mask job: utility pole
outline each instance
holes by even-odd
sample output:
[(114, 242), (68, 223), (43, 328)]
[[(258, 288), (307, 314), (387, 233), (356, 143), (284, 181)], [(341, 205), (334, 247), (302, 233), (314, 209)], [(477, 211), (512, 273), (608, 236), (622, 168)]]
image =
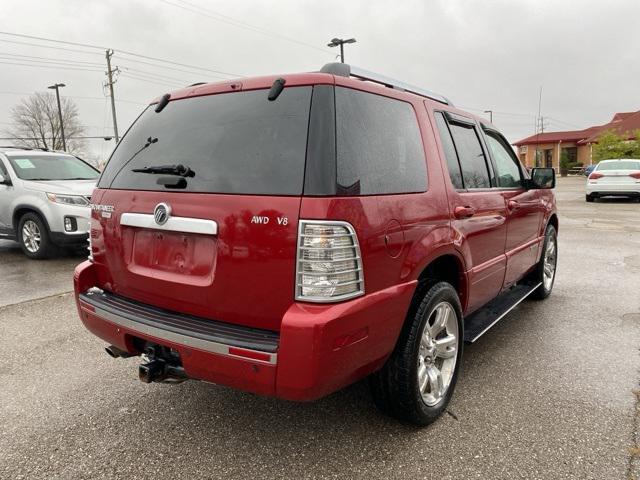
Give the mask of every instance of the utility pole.
[(115, 73), (118, 73), (118, 68), (112, 69), (111, 64), (111, 58), (114, 53), (112, 49), (106, 50), (107, 72), (106, 72), (108, 80), (107, 81), (107, 86), (109, 87), (109, 91), (111, 103), (112, 114), (114, 135), (116, 143), (117, 144), (119, 140), (115, 105), (114, 90), (113, 86), (115, 82), (114, 77), (113, 79)]
[[(55, 89), (57, 102), (60, 126), (63, 149), (66, 153), (67, 150), (66, 145), (66, 141), (64, 132), (63, 119), (61, 109), (61, 105), (59, 93), (59, 88), (65, 87), (66, 85), (62, 83), (56, 83), (56, 84), (49, 86), (48, 89)], [(55, 149), (54, 145), (51, 146)]]
[[(544, 132), (544, 125), (543, 120), (541, 116), (541, 110), (542, 92), (543, 88), (540, 85), (539, 96), (538, 115), (536, 119), (536, 133), (537, 137), (536, 141), (535, 162), (535, 166), (540, 166), (541, 161), (539, 151), (539, 134)], [(540, 130), (537, 124), (540, 119)]]
[(485, 110), (484, 113), (489, 113), (490, 119), (490, 123), (493, 123), (493, 111), (491, 110)]
[(344, 63), (344, 44), (356, 43), (356, 39), (355, 38), (345, 39), (334, 38), (326, 45), (329, 47), (334, 47), (339, 46), (340, 48), (340, 53), (341, 63)]

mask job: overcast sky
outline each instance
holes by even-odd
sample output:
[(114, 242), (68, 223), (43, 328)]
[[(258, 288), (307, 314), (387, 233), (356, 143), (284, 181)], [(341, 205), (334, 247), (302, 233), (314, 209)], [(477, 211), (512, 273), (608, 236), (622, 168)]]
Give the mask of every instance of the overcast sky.
[[(542, 108), (547, 130), (570, 130), (607, 122), (614, 112), (640, 110), (640, 28), (640, 1), (501, 0), (334, 1), (280, 0), (276, 1), (138, 0), (3, 0), (0, 4), (1, 31), (114, 48), (113, 64), (123, 70), (115, 86), (119, 129), (122, 134), (149, 100), (182, 84), (217, 80), (215, 72), (185, 73), (186, 68), (165, 62), (162, 68), (136, 62), (136, 58), (118, 52), (125, 51), (244, 76), (316, 70), (334, 59), (337, 52), (324, 46), (333, 36), (356, 37), (357, 43), (346, 47), (346, 62), (443, 93), (460, 107), (481, 115), (484, 109), (494, 109), (494, 122), (512, 142), (533, 133), (540, 85), (543, 89)], [(112, 134), (110, 108), (103, 95), (104, 51), (0, 35), (0, 131), (9, 124), (9, 109), (24, 96), (58, 81), (67, 84), (62, 93), (75, 98), (88, 135)], [(91, 141), (91, 150), (98, 156), (107, 156), (114, 142)], [(68, 50), (39, 47), (12, 42), (47, 45)], [(64, 60), (64, 64), (44, 63)]]

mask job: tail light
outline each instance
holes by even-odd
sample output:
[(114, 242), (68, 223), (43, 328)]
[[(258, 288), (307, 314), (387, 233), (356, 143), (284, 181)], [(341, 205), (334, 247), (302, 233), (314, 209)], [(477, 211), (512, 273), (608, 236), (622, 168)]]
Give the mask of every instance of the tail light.
[(297, 244), (296, 289), (296, 300), (315, 302), (336, 302), (359, 296), (364, 294), (364, 279), (361, 255), (357, 236), (353, 227), (348, 222), (328, 221), (300, 220)]
[(596, 180), (601, 178), (605, 176), (604, 174), (596, 172), (592, 172), (589, 176), (588, 179), (591, 180)]
[(638, 172), (634, 172), (628, 175), (631, 177), (637, 180), (640, 180), (640, 171)]
[(87, 249), (89, 252), (87, 259), (92, 262), (94, 261), (92, 249), (92, 240), (91, 242), (92, 232), (90, 228), (89, 233), (87, 240), (88, 244)]

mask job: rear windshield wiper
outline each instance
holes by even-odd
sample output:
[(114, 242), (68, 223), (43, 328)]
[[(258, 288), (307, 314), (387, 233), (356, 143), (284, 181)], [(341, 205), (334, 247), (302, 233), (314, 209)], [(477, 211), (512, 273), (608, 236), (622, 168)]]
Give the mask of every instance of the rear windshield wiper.
[(132, 169), (133, 172), (141, 173), (158, 174), (175, 175), (183, 177), (195, 177), (195, 172), (188, 167), (181, 164), (175, 165), (147, 166), (142, 168)]

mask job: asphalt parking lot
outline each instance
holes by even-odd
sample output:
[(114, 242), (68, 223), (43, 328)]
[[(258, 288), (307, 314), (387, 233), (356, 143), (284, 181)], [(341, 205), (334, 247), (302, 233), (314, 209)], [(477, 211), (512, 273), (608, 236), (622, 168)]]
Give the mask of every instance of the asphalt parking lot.
[(201, 382), (187, 382), (176, 386), (140, 384), (136, 375), (137, 359), (114, 360), (105, 355), (102, 342), (85, 331), (77, 317), (70, 289), (73, 266), (83, 259), (77, 256), (42, 262), (28, 261), (9, 241), (0, 244), (0, 478), (281, 478), (565, 479), (631, 479), (640, 475), (638, 423), (637, 391), (640, 377), (640, 204), (626, 199), (585, 204), (583, 178), (559, 179), (557, 192), (560, 214), (558, 275), (553, 295), (545, 302), (525, 302), (474, 345), (466, 348), (462, 374), (447, 415), (429, 428), (417, 429), (379, 415), (372, 403), (365, 383), (360, 383), (315, 403), (299, 404), (264, 398)]

